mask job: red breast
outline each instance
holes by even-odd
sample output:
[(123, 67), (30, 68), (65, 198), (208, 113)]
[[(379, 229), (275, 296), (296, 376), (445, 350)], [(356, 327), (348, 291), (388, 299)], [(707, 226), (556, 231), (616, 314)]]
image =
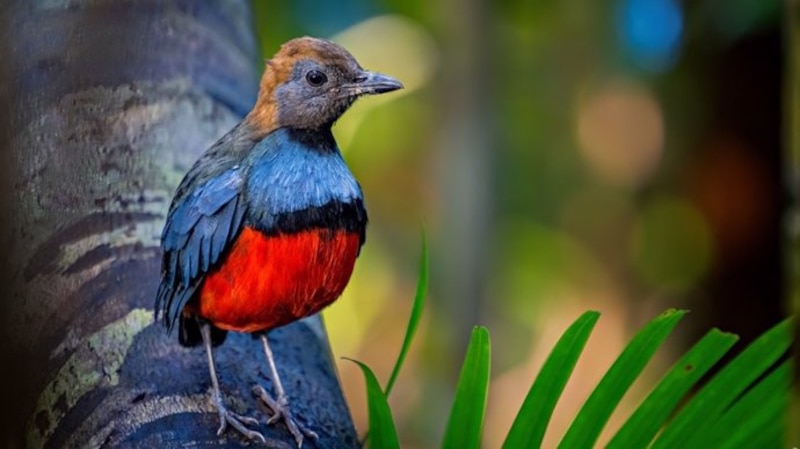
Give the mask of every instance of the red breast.
[(268, 330), (316, 313), (339, 297), (350, 278), (360, 245), (359, 233), (319, 228), (288, 234), (266, 235), (251, 228), (245, 228), (235, 242), (222, 264), (207, 276), (198, 296), (188, 307), (221, 329), (243, 332), (255, 332)]

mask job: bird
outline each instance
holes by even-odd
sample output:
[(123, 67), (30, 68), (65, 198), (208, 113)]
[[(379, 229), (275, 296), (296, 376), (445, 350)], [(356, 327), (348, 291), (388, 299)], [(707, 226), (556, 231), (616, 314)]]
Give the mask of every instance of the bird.
[(393, 77), (364, 69), (347, 50), (330, 40), (303, 36), (284, 43), (266, 65), (254, 107), (241, 121), (202, 154), (185, 175), (174, 194), (161, 236), (162, 261), (160, 282), (155, 299), (155, 316), (170, 332), (177, 326), (179, 343), (185, 347), (204, 345), (213, 390), (212, 400), (220, 419), (217, 435), (221, 436), (229, 425), (250, 440), (265, 442), (263, 434), (253, 429), (260, 421), (234, 412), (224, 405), (212, 349), (223, 343), (228, 332), (250, 333), (260, 338), (275, 394), (274, 398), (259, 384), (253, 390), (272, 412), (266, 424), (283, 421), (300, 448), (305, 438), (317, 439), (317, 434), (297, 421), (290, 408), (288, 397), (281, 382), (267, 335), (269, 331), (318, 312), (339, 297), (349, 281), (366, 236), (368, 218), (361, 187), (344, 160), (332, 133), (332, 126), (359, 97), (386, 93), (403, 88), (402, 83)]

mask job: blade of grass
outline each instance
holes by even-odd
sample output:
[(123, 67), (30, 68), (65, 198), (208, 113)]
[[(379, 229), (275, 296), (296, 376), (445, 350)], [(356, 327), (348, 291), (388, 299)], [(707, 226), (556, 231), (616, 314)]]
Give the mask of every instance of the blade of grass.
[[(734, 449), (750, 447), (766, 447), (779, 448), (783, 446), (784, 421), (788, 404), (788, 394), (784, 393), (775, 395), (759, 402), (760, 409), (744, 420), (740, 426), (732, 429), (723, 444), (719, 445), (719, 449)], [(761, 435), (769, 436), (770, 441), (758, 446), (751, 445), (753, 441), (759, 439)]]
[(589, 311), (580, 316), (562, 335), (547, 358), (529, 391), (522, 405), (503, 445), (503, 449), (527, 449), (540, 447), (541, 443), (557, 402), (569, 378), (600, 315), (597, 311)]
[(735, 335), (722, 332), (716, 329), (712, 329), (680, 359), (673, 366), (620, 429), (608, 444), (607, 449), (621, 449), (646, 447), (670, 416), (686, 393), (699, 381), (702, 376), (726, 354), (739, 338)]
[(787, 319), (762, 335), (752, 343), (714, 377), (683, 409), (654, 442), (652, 449), (663, 449), (681, 447), (697, 432), (705, 429), (708, 424), (715, 421), (739, 396), (755, 380), (760, 376), (786, 352), (791, 342), (791, 320)]
[(399, 449), (400, 447), (398, 438), (389, 406), (385, 395), (372, 370), (365, 364), (357, 360), (344, 358), (357, 364), (361, 369), (364, 374), (367, 392), (369, 430), (368, 445), (371, 449)]
[(488, 385), (490, 373), (490, 366), (491, 350), (488, 330), (482, 326), (477, 326), (473, 330), (459, 377), (455, 398), (446, 429), (442, 449), (480, 449), (483, 421), (488, 392)]
[[(774, 423), (754, 433), (751, 438), (746, 441), (742, 442), (737, 446), (726, 444), (718, 446), (721, 449), (763, 448), (782, 449), (793, 449), (797, 446), (790, 446), (786, 445), (784, 438), (786, 438), (786, 421), (785, 416), (774, 418), (784, 425), (779, 426)], [(791, 428), (797, 426), (791, 426)]]
[(663, 313), (645, 326), (635, 335), (602, 379), (581, 409), (558, 447), (564, 449), (593, 447), (608, 419), (632, 383), (637, 378), (653, 355), (686, 312), (677, 310), (670, 310)]
[(414, 336), (423, 312), (426, 296), (428, 281), (428, 257), (426, 237), (423, 228), (421, 239), (421, 250), (419, 263), (418, 282), (410, 316), (406, 331), (405, 337), (399, 354), (389, 379), (386, 386), (385, 393), (387, 398), (391, 392), (407, 354)]
[[(728, 446), (733, 447), (743, 447), (773, 426), (777, 428), (778, 436), (784, 431), (785, 422), (781, 417), (788, 407), (789, 390), (791, 383), (791, 361), (786, 361), (756, 384), (727, 410), (719, 420), (712, 424), (706, 423), (702, 432), (697, 432), (686, 447), (691, 448), (702, 448)], [(774, 443), (765, 447), (777, 447)]]

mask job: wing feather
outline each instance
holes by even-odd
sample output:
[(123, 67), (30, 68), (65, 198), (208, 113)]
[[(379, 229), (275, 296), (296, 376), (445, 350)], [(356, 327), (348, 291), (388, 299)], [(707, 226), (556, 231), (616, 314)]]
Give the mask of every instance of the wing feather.
[(209, 180), (171, 206), (162, 236), (162, 248), (163, 254), (162, 277), (156, 299), (156, 318), (162, 317), (166, 326), (171, 329), (207, 273), (218, 263), (228, 246), (233, 242), (240, 231), (245, 207), (240, 198), (244, 182), (239, 167), (234, 167)]

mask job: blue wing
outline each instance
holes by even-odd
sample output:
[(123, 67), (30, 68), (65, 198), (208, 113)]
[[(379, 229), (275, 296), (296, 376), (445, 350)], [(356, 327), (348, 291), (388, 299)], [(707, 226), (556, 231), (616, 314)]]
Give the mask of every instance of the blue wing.
[(161, 315), (167, 328), (171, 329), (187, 303), (191, 298), (207, 273), (218, 261), (228, 246), (240, 232), (246, 207), (243, 203), (241, 192), (244, 181), (240, 168), (236, 166), (208, 180), (174, 203), (170, 209), (162, 235), (161, 242), (163, 254), (161, 283), (156, 297), (156, 320)]

